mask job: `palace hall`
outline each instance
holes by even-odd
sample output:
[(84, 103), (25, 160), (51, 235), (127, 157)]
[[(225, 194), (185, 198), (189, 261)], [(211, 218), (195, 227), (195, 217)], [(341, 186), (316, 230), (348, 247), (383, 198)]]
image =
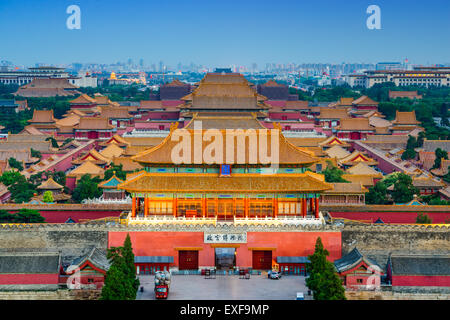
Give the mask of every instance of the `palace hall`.
[[(305, 257), (313, 252), (315, 241), (319, 234), (330, 251), (330, 258), (340, 258), (340, 240), (334, 232), (325, 231), (313, 232), (304, 232), (302, 228), (309, 225), (319, 229), (325, 224), (319, 207), (319, 197), (325, 192), (333, 189), (333, 185), (325, 182), (324, 175), (313, 172), (310, 167), (321, 161), (311, 151), (295, 146), (283, 135), (280, 124), (275, 123), (273, 129), (267, 129), (260, 122), (266, 115), (269, 108), (265, 103), (265, 98), (240, 74), (207, 74), (189, 96), (183, 97), (182, 114), (187, 120), (184, 124), (173, 123), (167, 137), (158, 145), (134, 155), (131, 159), (144, 168), (140, 171), (128, 174), (126, 180), (117, 186), (132, 196), (132, 209), (127, 218), (128, 225), (144, 228), (130, 234), (137, 259), (149, 263), (140, 265), (141, 272), (151, 272), (155, 268), (186, 269), (195, 270), (202, 267), (225, 267), (219, 261), (231, 261), (227, 267), (252, 267), (256, 269), (270, 269), (279, 257), (293, 257), (293, 261), (305, 261)], [(125, 235), (120, 232), (110, 232), (110, 246), (120, 242)], [(175, 232), (160, 232), (153, 229), (159, 225)], [(195, 226), (195, 232), (189, 230), (189, 226)], [(227, 254), (235, 259), (223, 259)], [(261, 231), (252, 231), (254, 227)]]

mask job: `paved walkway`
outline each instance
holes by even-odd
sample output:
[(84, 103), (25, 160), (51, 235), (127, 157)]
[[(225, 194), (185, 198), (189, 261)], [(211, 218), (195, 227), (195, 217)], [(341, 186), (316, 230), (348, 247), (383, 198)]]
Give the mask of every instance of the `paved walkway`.
[[(306, 300), (312, 299), (307, 294), (307, 289), (305, 285), (305, 278), (300, 276), (284, 276), (279, 280), (268, 279), (266, 275), (252, 275), (250, 280), (239, 279), (239, 276), (217, 276), (216, 279), (205, 279), (204, 276), (196, 275), (173, 275), (168, 299), (171, 300), (267, 300), (295, 300), (297, 292), (303, 292)], [(137, 300), (154, 300), (154, 276), (143, 276), (139, 276), (141, 285), (144, 286), (144, 293), (138, 292)]]

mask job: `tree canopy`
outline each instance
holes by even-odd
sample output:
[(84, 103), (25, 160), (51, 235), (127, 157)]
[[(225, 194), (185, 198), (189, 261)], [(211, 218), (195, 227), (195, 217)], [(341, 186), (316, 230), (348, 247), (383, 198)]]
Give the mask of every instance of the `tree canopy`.
[(48, 203), (53, 203), (54, 201), (54, 199), (52, 191), (48, 190), (49, 191), (45, 191), (43, 195), (43, 202)]
[(309, 276), (306, 281), (306, 285), (313, 291), (314, 300), (346, 300), (344, 288), (341, 281), (335, 271), (334, 265), (326, 259), (329, 254), (329, 252), (324, 248), (320, 237), (318, 237), (315, 246), (315, 252), (308, 257), (310, 262), (306, 265)]
[(23, 171), (24, 169), (24, 168), (21, 162), (17, 161), (16, 159), (11, 157), (11, 158), (8, 159), (8, 163), (11, 168), (14, 168), (18, 170), (19, 171)]
[(327, 168), (321, 173), (323, 173), (325, 177), (325, 181), (329, 183), (342, 183), (350, 182), (341, 177), (345, 172), (332, 164), (331, 161), (328, 161)]
[(114, 174), (120, 179), (124, 181), (126, 180), (126, 173), (127, 172), (123, 171), (123, 166), (122, 164), (118, 165), (114, 165), (114, 163), (111, 167), (104, 172), (104, 181), (106, 181), (110, 179)]
[(416, 218), (416, 223), (421, 224), (431, 224), (432, 222), (431, 218), (426, 214), (419, 213)]
[(9, 213), (5, 210), (0, 210), (0, 223), (43, 223), (45, 222), (45, 218), (41, 216), (41, 215), (38, 210), (24, 209), (20, 209), (19, 212), (15, 213)]
[(435, 151), (435, 156), (436, 156), (434, 164), (432, 168), (433, 169), (440, 168), (442, 160), (443, 159), (449, 160), (448, 159), (448, 155), (447, 151), (440, 149), (442, 148), (437, 148)]
[(412, 200), (413, 200), (414, 195), (418, 193), (418, 191), (412, 184), (412, 178), (404, 173), (400, 173), (397, 180), (394, 185), (394, 188), (391, 194), (393, 199), (395, 203), (406, 203)]
[(90, 174), (86, 174), (81, 177), (77, 183), (72, 195), (72, 199), (77, 202), (81, 203), (84, 199), (91, 199), (100, 197), (102, 194), (102, 190), (97, 185), (102, 181), (97, 177), (91, 178)]
[(382, 205), (387, 203), (387, 188), (385, 183), (381, 181), (378, 181), (374, 186), (369, 188), (369, 192), (365, 195), (366, 204), (380, 204)]
[(127, 236), (122, 247), (112, 247), (108, 250), (107, 257), (112, 262), (110, 268), (107, 272), (104, 285), (102, 289), (101, 300), (135, 300), (139, 284), (139, 279), (136, 278), (136, 273), (134, 263), (134, 255), (132, 251), (132, 246), (129, 234)]

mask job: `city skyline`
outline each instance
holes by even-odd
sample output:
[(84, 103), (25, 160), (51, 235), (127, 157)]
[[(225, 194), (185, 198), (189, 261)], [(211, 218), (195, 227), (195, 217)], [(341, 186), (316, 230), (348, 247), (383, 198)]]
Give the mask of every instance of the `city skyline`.
[[(242, 3), (233, 0), (226, 3), (209, 2), (200, 0), (188, 3), (177, 1), (166, 3), (151, 1), (140, 3), (134, 0), (123, 3), (116, 1), (76, 1), (25, 1), (17, 2), (6, 0), (0, 4), (0, 27), (6, 29), (8, 25), (15, 24), (14, 32), (4, 33), (1, 39), (4, 49), (0, 56), (0, 60), (7, 60), (19, 65), (31, 66), (38, 62), (49, 64), (68, 64), (73, 62), (109, 64), (132, 59), (138, 64), (140, 59), (156, 64), (163, 60), (165, 65), (175, 66), (179, 63), (187, 64), (191, 63), (209, 66), (250, 66), (255, 62), (261, 70), (268, 63), (286, 64), (291, 63), (376, 63), (382, 61), (402, 61), (407, 57), (411, 63), (426, 65), (449, 62), (450, 44), (446, 39), (445, 30), (450, 29), (450, 24), (445, 14), (450, 5), (443, 0), (431, 0), (424, 4), (407, 1), (376, 1), (381, 10), (381, 30), (369, 30), (365, 24), (369, 15), (366, 10), (371, 3), (367, 1), (348, 1), (342, 4), (327, 0), (317, 4), (300, 1), (281, 0), (275, 3), (266, 1), (246, 1)], [(69, 15), (65, 10), (74, 3), (81, 8), (81, 30), (70, 30), (65, 26)]]

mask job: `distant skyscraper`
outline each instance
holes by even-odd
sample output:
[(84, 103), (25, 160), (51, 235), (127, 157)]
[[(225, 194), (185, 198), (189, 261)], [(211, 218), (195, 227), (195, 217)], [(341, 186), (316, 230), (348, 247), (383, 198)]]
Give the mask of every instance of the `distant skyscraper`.
[(376, 64), (376, 70), (402, 70), (403, 68), (401, 63), (399, 62), (380, 62)]
[(256, 63), (252, 63), (252, 71), (253, 73), (257, 72), (257, 64)]
[(140, 67), (143, 68), (144, 66), (144, 60), (142, 57), (139, 62)]

